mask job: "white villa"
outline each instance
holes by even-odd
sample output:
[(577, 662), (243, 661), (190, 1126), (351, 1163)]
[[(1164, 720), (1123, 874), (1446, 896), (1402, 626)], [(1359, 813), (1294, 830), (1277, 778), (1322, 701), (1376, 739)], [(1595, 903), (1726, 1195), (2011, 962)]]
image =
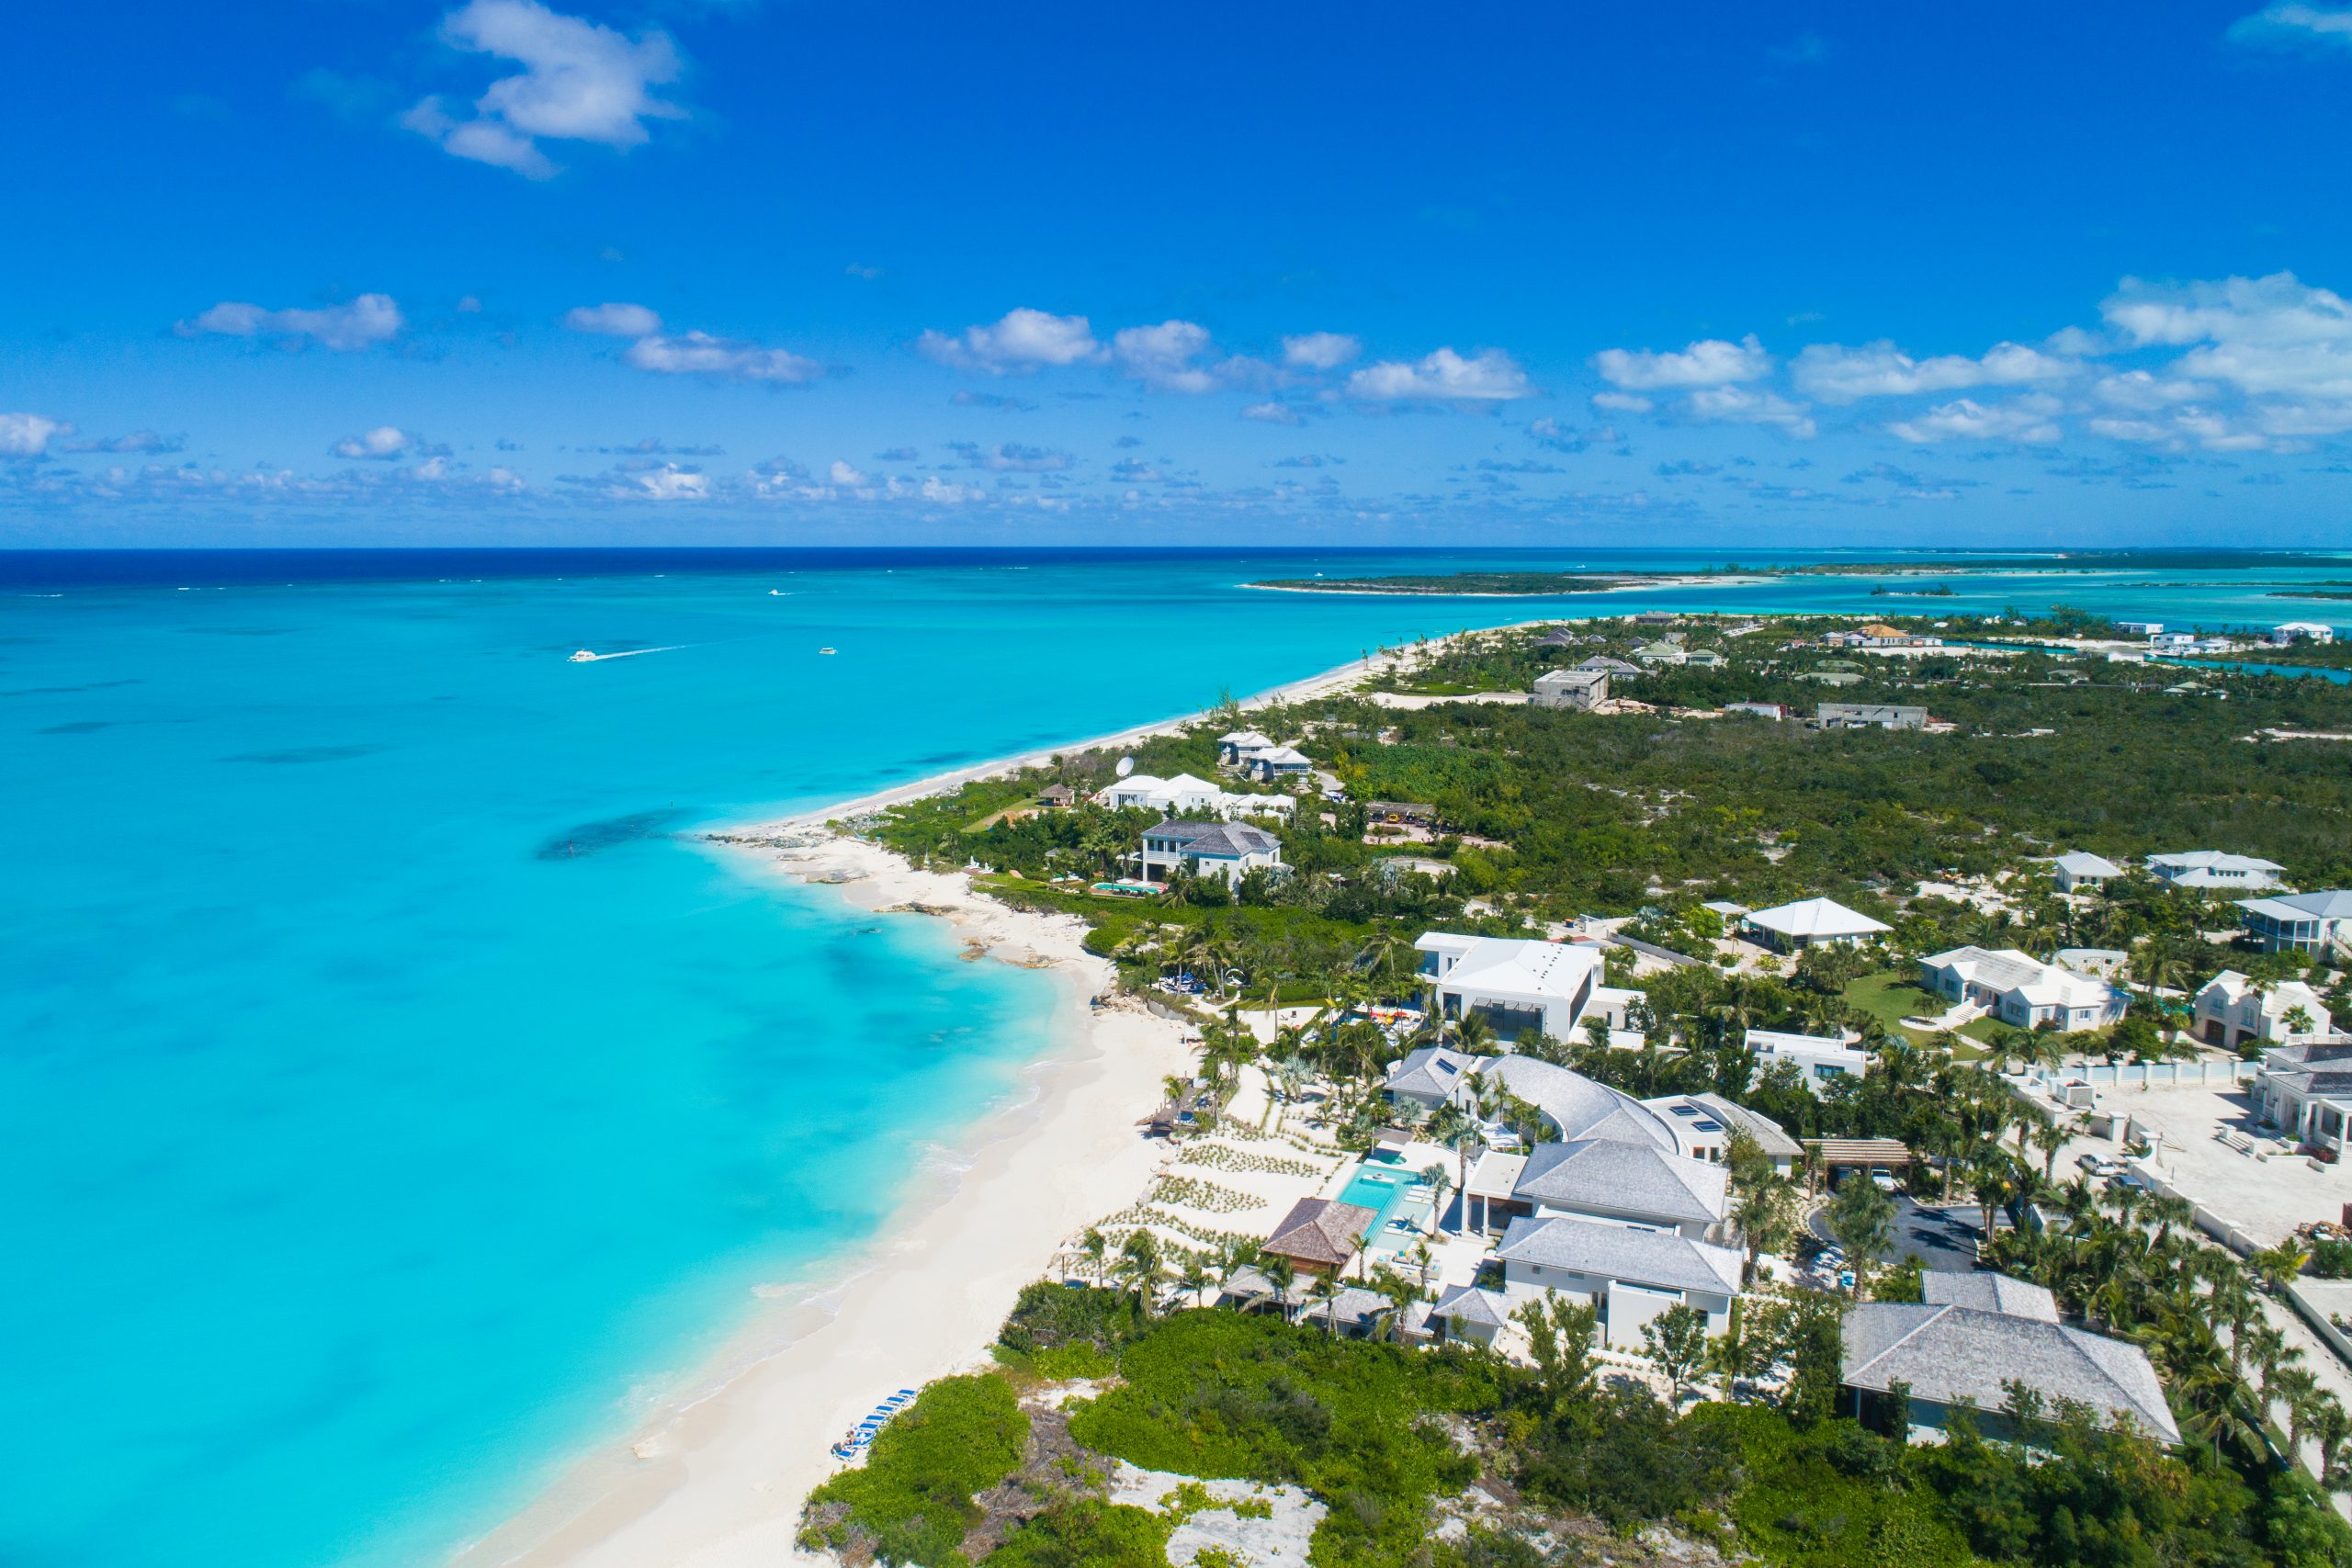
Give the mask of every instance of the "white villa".
[[(2195, 1002), (2196, 1032), (2205, 1043), (2233, 1049), (2250, 1039), (2267, 1045), (2300, 1045), (2328, 1035), (2333, 1025), (2331, 1012), (2316, 991), (2303, 982), (2290, 980), (2262, 990), (2240, 972), (2224, 969), (2198, 991)], [(2289, 1018), (2301, 1010), (2300, 1028)]]
[(1238, 765), (1250, 753), (1272, 748), (1276, 744), (1272, 739), (1255, 730), (1243, 729), (1227, 732), (1217, 739), (1220, 762), (1229, 765)]
[(2240, 901), (2245, 931), (2267, 953), (2293, 949), (2319, 955), (2337, 947), (2352, 947), (2352, 891), (2340, 889)]
[(1662, 640), (1637, 647), (1633, 651), (1633, 658), (1644, 665), (1680, 666), (1686, 662), (1689, 656), (1687, 650), (1677, 642)]
[(1171, 817), (1195, 818), (1216, 817), (1229, 821), (1245, 816), (1286, 817), (1295, 810), (1295, 802), (1286, 795), (1228, 794), (1211, 782), (1185, 773), (1165, 780), (1148, 774), (1136, 774), (1116, 781), (1095, 795), (1097, 803), (1110, 809), (1146, 809)]
[(1730, 1202), (1726, 1169), (1687, 1152), (1696, 1141), (1675, 1124), (1713, 1119), (1660, 1111), (1563, 1067), (1521, 1056), (1491, 1058), (1484, 1071), (1500, 1076), (1513, 1093), (1538, 1105), (1563, 1137), (1521, 1155), (1491, 1152), (1481, 1159), (1464, 1193), (1469, 1224), (1488, 1234), (1502, 1220), (1499, 1287), (1465, 1285), (1447, 1291), (1431, 1313), (1458, 1336), (1487, 1343), (1522, 1303), (1556, 1292), (1600, 1308), (1605, 1341), (1622, 1349), (1640, 1347), (1642, 1326), (1671, 1306), (1689, 1303), (1704, 1313), (1710, 1332), (1721, 1332), (1741, 1281), (1743, 1255), (1724, 1243)]
[(2304, 641), (2319, 644), (2332, 644), (2335, 638), (2334, 629), (2324, 624), (2306, 621), (2297, 621), (2277, 625), (2272, 630), (2270, 640), (2274, 645), (2287, 646)]
[(1419, 971), (1443, 1015), (1457, 1019), (1473, 1010), (1484, 1014), (1498, 1033), (1511, 1038), (1533, 1027), (1558, 1040), (1570, 1041), (1596, 1003), (1618, 1024), (1632, 993), (1610, 990), (1600, 985), (1602, 960), (1598, 948), (1532, 940), (1476, 937), (1433, 931), (1423, 934), (1414, 945), (1423, 956)]
[(1870, 1063), (1870, 1052), (1841, 1037), (1830, 1038), (1751, 1028), (1745, 1031), (1744, 1044), (1758, 1056), (1757, 1070), (1758, 1074), (1781, 1062), (1791, 1063), (1798, 1068), (1808, 1089), (1818, 1096), (1829, 1083), (1842, 1077), (1866, 1076)]
[(1199, 877), (1219, 877), (1236, 885), (1249, 870), (1282, 867), (1280, 842), (1265, 830), (1243, 824), (1170, 818), (1144, 830), (1139, 868), (1142, 881), (1165, 882), (1179, 868)]
[(1311, 758), (1294, 747), (1277, 746), (1258, 750), (1244, 757), (1241, 761), (1242, 772), (1267, 784), (1307, 776), (1312, 768)]
[(2080, 851), (2075, 851), (2056, 857), (2053, 863), (2053, 874), (2061, 889), (2069, 893), (2090, 888), (2097, 888), (2125, 874), (2124, 869), (2101, 856)]
[(2151, 874), (2176, 887), (2203, 889), (2262, 890), (2278, 886), (2282, 865), (2266, 860), (2211, 850), (2157, 854), (2147, 857), (2146, 864)]
[(1795, 952), (1813, 945), (1830, 943), (1857, 943), (1888, 932), (1891, 927), (1826, 898), (1818, 897), (1750, 912), (1743, 921), (1743, 931), (1758, 943), (1781, 952)]
[(2352, 1124), (2352, 1041), (2339, 1040), (2326, 1043), (2285, 1046), (2266, 1055), (2252, 1089), (2263, 1121), (2288, 1131), (2301, 1145), (2344, 1153), (2347, 1122)]
[(2034, 959), (2018, 950), (1987, 950), (1971, 944), (1920, 959), (1920, 986), (1955, 1003), (1977, 1003), (2012, 1027), (2031, 1028), (2046, 1023), (2068, 1031), (2105, 1027), (2121, 1019), (2128, 1001), (2127, 994), (2103, 978), (2080, 974)]
[(1534, 680), (1532, 702), (1538, 706), (1588, 711), (1610, 698), (1610, 673), (1606, 669), (1550, 670)]

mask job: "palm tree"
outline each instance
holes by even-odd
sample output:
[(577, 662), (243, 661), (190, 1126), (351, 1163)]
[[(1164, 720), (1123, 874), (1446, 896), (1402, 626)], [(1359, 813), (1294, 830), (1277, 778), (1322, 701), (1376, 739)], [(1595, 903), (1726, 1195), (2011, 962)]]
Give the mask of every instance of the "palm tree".
[(2032, 1146), (2043, 1155), (2043, 1178), (2046, 1182), (2054, 1182), (2054, 1161), (2075, 1134), (2071, 1124), (2055, 1121), (2038, 1123), (2029, 1134)]
[(2292, 1236), (2273, 1247), (2257, 1250), (2248, 1255), (2247, 1264), (2274, 1293), (2283, 1293), (2288, 1285), (2301, 1274), (2312, 1257), (2308, 1247)]
[(1116, 1269), (1123, 1282), (1136, 1290), (1142, 1315), (1148, 1319), (1153, 1314), (1153, 1288), (1160, 1273), (1162, 1258), (1158, 1240), (1150, 1230), (1139, 1227), (1129, 1234), (1122, 1248)]
[[(1433, 1193), (1431, 1219), (1433, 1231), (1440, 1224), (1447, 1196), (1453, 1184), (1453, 1177), (1441, 1163), (1434, 1162), (1419, 1170), (1420, 1180), (1431, 1189)], [(1464, 1201), (1465, 1227), (1466, 1224), (1466, 1196)]]
[(1295, 1267), (1292, 1259), (1283, 1254), (1275, 1254), (1262, 1261), (1261, 1270), (1272, 1287), (1279, 1312), (1287, 1319), (1290, 1289), (1295, 1280)]
[(1792, 1230), (1796, 1211), (1796, 1191), (1791, 1179), (1773, 1174), (1768, 1165), (1761, 1175), (1741, 1182), (1736, 1171), (1734, 1217), (1747, 1252), (1742, 1282), (1753, 1281), (1760, 1254), (1785, 1245)]
[(2305, 1367), (2289, 1367), (2278, 1372), (2274, 1380), (2276, 1393), (2286, 1406), (2290, 1460), (2300, 1464), (2304, 1438), (2313, 1416), (2317, 1414), (2317, 1402), (2323, 1392), (2315, 1374)]
[(1091, 1228), (1081, 1236), (1080, 1250), (1094, 1272), (1096, 1288), (1101, 1288), (1104, 1281), (1108, 1247), (1107, 1240), (1099, 1229)]
[(1196, 1308), (1204, 1307), (1207, 1290), (1216, 1283), (1207, 1266), (1198, 1254), (1189, 1254), (1178, 1275), (1179, 1287), (1193, 1296)]
[(1384, 1266), (1374, 1269), (1370, 1287), (1389, 1302), (1388, 1311), (1383, 1314), (1390, 1333), (1401, 1337), (1402, 1315), (1407, 1305), (1419, 1297), (1420, 1289), (1393, 1269)]
[(1326, 1306), (1327, 1333), (1336, 1336), (1336, 1301), (1342, 1289), (1339, 1280), (1332, 1274), (1324, 1274), (1317, 1276), (1307, 1293), (1311, 1302)]

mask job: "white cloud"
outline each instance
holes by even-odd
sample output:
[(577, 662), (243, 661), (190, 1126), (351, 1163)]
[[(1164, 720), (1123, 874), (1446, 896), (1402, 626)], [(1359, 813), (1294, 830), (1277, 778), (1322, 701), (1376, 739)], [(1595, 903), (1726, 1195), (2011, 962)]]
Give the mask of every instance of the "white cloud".
[(1385, 360), (1353, 372), (1346, 384), (1349, 395), (1369, 400), (1481, 401), (1510, 400), (1534, 395), (1525, 373), (1505, 351), (1488, 348), (1466, 358), (1449, 347), (1441, 347), (1417, 363)]
[(1046, 367), (1066, 366), (1098, 359), (1102, 352), (1085, 316), (1059, 316), (1030, 308), (1016, 308), (995, 323), (971, 326), (956, 337), (928, 330), (916, 341), (917, 351), (943, 364), (998, 375), (1025, 373)]
[(71, 431), (71, 426), (45, 416), (26, 412), (0, 413), (0, 457), (32, 457), (43, 456), (51, 436)]
[(694, 375), (722, 380), (759, 382), (774, 385), (804, 385), (825, 376), (824, 366), (783, 349), (691, 331), (681, 334), (647, 336), (632, 344), (623, 357), (632, 367), (655, 373)]
[(856, 489), (869, 486), (872, 482), (869, 477), (851, 464), (843, 460), (834, 459), (830, 466), (829, 481), (832, 485), (847, 489)]
[(1284, 337), (1282, 341), (1283, 364), (1295, 368), (1317, 371), (1329, 371), (1352, 361), (1362, 354), (1362, 343), (1352, 335), (1329, 332), (1317, 332)]
[(1270, 400), (1244, 407), (1240, 412), (1241, 418), (1257, 422), (1293, 426), (1303, 425), (1306, 422), (1305, 417), (1297, 411), (1279, 401)]
[(662, 321), (657, 312), (643, 305), (623, 302), (607, 302), (591, 307), (578, 307), (567, 311), (562, 323), (571, 331), (594, 334), (636, 338), (650, 336), (661, 332)]
[(967, 502), (979, 499), (983, 493), (978, 488), (945, 480), (933, 476), (924, 478), (917, 492), (922, 501), (954, 504)]
[(1600, 375), (1617, 387), (1637, 390), (1712, 386), (1752, 380), (1770, 373), (1772, 360), (1752, 333), (1737, 344), (1720, 339), (1694, 341), (1680, 352), (1658, 352), (1608, 349), (1594, 355), (1590, 363)]
[(624, 149), (647, 141), (646, 119), (685, 118), (683, 107), (654, 96), (650, 89), (676, 80), (682, 66), (669, 36), (652, 28), (634, 38), (596, 23), (556, 12), (535, 0), (472, 0), (443, 19), (439, 37), (453, 49), (519, 62), (522, 72), (498, 79), (473, 103), (473, 118), (456, 118), (438, 95), (422, 99), (401, 117), (401, 124), (435, 141), (454, 155), (509, 169), (532, 178), (548, 178), (560, 170), (538, 146), (538, 139), (584, 141)]
[(662, 502), (707, 499), (712, 491), (707, 475), (666, 462), (658, 467), (615, 475), (607, 492), (630, 499), (649, 499)]
[(1594, 407), (1607, 411), (1623, 412), (1644, 413), (1651, 412), (1655, 406), (1653, 400), (1634, 394), (1620, 392), (1593, 393), (1589, 400)]
[(395, 426), (384, 425), (337, 441), (329, 449), (331, 456), (350, 460), (394, 460), (405, 456), (417, 442), (417, 438)]
[(2061, 431), (2053, 417), (2063, 407), (2057, 400), (2045, 394), (2028, 394), (2003, 403), (1984, 404), (1965, 398), (1937, 406), (1922, 415), (1888, 425), (1889, 430), (1903, 440), (1916, 444), (1932, 444), (1951, 439), (2011, 441), (2042, 446), (2061, 440)]
[(1815, 422), (1807, 415), (1804, 406), (1770, 393), (1731, 385), (1696, 389), (1685, 400), (1685, 408), (1691, 417), (1704, 421), (1754, 424), (1779, 428), (1796, 439), (1810, 440), (1818, 433)]
[(2093, 388), (2095, 395), (2103, 402), (2115, 407), (2145, 412), (2196, 401), (2211, 394), (2211, 389), (2186, 378), (2164, 378), (2142, 368), (2103, 377)]
[(2109, 324), (2136, 345), (2187, 348), (2167, 370), (2170, 378), (2219, 383), (2250, 400), (2246, 425), (2278, 435), (2302, 436), (2352, 432), (2352, 305), (2334, 291), (2303, 284), (2289, 272), (2258, 278), (2233, 277), (2165, 286), (2128, 277), (2101, 308)]
[(310, 341), (334, 351), (360, 351), (391, 340), (403, 329), (404, 321), (394, 299), (380, 293), (360, 295), (347, 304), (314, 309), (267, 310), (255, 304), (229, 301), (218, 303), (192, 320), (175, 323), (175, 332), (183, 338), (211, 334), (243, 337), (270, 337), (294, 344)]
[(1193, 362), (1213, 346), (1208, 330), (1190, 321), (1170, 320), (1154, 326), (1130, 327), (1115, 333), (1111, 343), (1114, 357), (1124, 370), (1157, 390), (1199, 393), (1214, 390), (1220, 383), (1216, 372)]
[(2278, 47), (2326, 45), (2352, 48), (2352, 9), (2330, 9), (2288, 0), (2268, 6), (2234, 23), (2225, 34), (2232, 42)]
[(1846, 403), (1866, 398), (1951, 390), (1986, 385), (2013, 386), (2064, 378), (2080, 369), (2075, 363), (2015, 343), (1999, 343), (1980, 358), (1947, 355), (1917, 361), (1883, 340), (1857, 348), (1838, 344), (1810, 344), (1795, 358), (1791, 378), (1798, 390), (1826, 402)]

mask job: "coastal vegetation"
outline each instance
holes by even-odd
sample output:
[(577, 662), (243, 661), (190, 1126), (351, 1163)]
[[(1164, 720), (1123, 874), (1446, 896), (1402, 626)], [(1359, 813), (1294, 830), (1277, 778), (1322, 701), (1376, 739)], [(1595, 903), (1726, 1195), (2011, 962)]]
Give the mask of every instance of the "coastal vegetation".
[[(1797, 1303), (1712, 1352), (1707, 1374), (1737, 1394), (1678, 1412), (1639, 1380), (1602, 1366), (1588, 1349), (1589, 1309), (1556, 1307), (1528, 1366), (1464, 1345), (1426, 1351), (1216, 1307), (1145, 1316), (1127, 1291), (1030, 1286), (1003, 1330), (1003, 1371), (934, 1385), (949, 1397), (877, 1440), (870, 1465), (831, 1483), (811, 1499), (803, 1539), (862, 1562), (960, 1565), (1159, 1564), (1171, 1526), (1211, 1504), (1199, 1487), (1179, 1487), (1157, 1510), (1111, 1502), (1117, 1463), (1181, 1476), (1305, 1487), (1329, 1506), (1309, 1549), (1318, 1568), (1494, 1568), (1612, 1558), (1624, 1565), (1674, 1560), (1710, 1545), (1790, 1568), (2000, 1564), (2027, 1568), (2318, 1568), (2347, 1560), (2352, 1533), (2301, 1476), (2260, 1461), (2236, 1433), (2205, 1432), (2177, 1450), (2017, 1397), (2000, 1417), (2032, 1423), (2046, 1448), (2038, 1457), (1987, 1437), (1963, 1411), (1944, 1445), (1907, 1446), (1834, 1415), (1838, 1316)], [(1033, 1356), (1047, 1340), (1066, 1348), (1077, 1335), (1106, 1359), (1091, 1382), (1074, 1385), (1041, 1376)], [(1770, 1372), (1734, 1379), (1732, 1362)]]

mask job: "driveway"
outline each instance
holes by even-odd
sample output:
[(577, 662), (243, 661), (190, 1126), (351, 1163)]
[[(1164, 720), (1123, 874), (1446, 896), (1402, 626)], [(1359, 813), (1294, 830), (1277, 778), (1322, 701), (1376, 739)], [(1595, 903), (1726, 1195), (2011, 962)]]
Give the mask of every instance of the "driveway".
[[(1976, 1242), (1981, 1227), (1981, 1212), (1974, 1203), (1924, 1205), (1905, 1195), (1896, 1195), (1894, 1258), (1918, 1257), (1926, 1269), (1964, 1273), (1974, 1270)], [(1807, 1223), (1814, 1235), (1826, 1244), (1834, 1240), (1827, 1224), (1826, 1207), (1815, 1211)]]

